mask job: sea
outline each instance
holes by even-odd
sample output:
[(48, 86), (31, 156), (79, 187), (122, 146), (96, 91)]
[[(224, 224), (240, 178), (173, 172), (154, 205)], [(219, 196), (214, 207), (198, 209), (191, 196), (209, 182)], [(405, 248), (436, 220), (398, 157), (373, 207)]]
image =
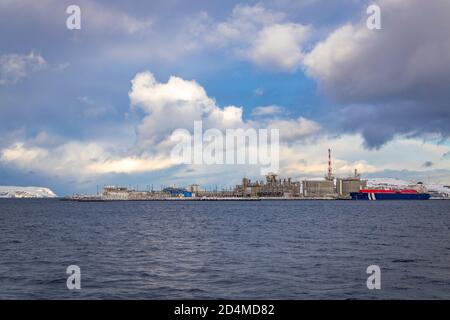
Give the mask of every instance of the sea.
[[(58, 199), (0, 199), (0, 299), (297, 299), (450, 299), (450, 201), (440, 200), (417, 201), (168, 201), (87, 203), (62, 201)], [(68, 278), (73, 275), (69, 266), (77, 266), (80, 289), (68, 286)], [(368, 278), (374, 275), (368, 266), (377, 266), (379, 289), (368, 286)]]

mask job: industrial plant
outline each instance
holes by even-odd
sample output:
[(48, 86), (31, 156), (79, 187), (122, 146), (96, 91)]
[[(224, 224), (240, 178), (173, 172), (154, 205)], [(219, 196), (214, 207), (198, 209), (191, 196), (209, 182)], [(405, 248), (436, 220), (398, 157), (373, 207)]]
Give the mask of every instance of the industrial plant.
[(296, 181), (291, 178), (279, 178), (277, 174), (271, 173), (265, 176), (265, 180), (253, 181), (245, 176), (242, 180), (242, 183), (234, 187), (227, 190), (202, 190), (199, 185), (193, 184), (189, 188), (171, 187), (162, 188), (158, 191), (152, 190), (141, 191), (128, 187), (108, 186), (104, 187), (102, 194), (92, 195), (75, 195), (64, 198), (64, 200), (87, 201), (118, 201), (122, 200), (131, 201), (154, 200), (254, 200), (277, 199), (291, 200), (312, 199), (333, 200), (338, 199), (347, 200), (351, 199), (351, 194), (356, 193), (367, 187), (367, 180), (362, 180), (359, 173), (355, 170), (353, 175), (346, 177), (335, 178), (333, 174), (331, 156), (331, 150), (328, 148), (328, 169), (324, 179), (316, 179)]

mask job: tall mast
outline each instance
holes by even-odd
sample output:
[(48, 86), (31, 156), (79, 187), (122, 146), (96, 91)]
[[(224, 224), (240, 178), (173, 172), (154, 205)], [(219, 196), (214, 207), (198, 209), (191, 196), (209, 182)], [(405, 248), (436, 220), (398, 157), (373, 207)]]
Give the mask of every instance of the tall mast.
[(329, 180), (333, 180), (332, 168), (331, 157), (331, 149), (328, 149), (328, 170), (327, 179)]

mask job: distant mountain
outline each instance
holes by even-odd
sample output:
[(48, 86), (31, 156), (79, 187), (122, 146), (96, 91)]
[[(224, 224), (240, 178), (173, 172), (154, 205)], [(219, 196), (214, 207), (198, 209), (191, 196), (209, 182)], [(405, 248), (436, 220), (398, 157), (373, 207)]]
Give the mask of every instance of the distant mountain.
[(52, 191), (48, 188), (40, 187), (27, 187), (5, 186), (0, 186), (0, 198), (54, 198), (58, 196)]

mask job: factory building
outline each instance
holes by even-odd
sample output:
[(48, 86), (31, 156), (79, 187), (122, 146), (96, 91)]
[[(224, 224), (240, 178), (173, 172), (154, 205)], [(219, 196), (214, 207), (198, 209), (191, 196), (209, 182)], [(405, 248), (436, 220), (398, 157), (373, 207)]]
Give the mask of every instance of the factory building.
[(367, 180), (361, 180), (360, 176), (357, 172), (357, 170), (355, 170), (354, 176), (345, 178), (338, 178), (336, 181), (336, 190), (339, 198), (350, 198), (350, 193), (353, 192), (358, 192), (362, 189), (365, 189), (367, 186)]
[(193, 194), (198, 194), (200, 191), (200, 186), (198, 184), (194, 184), (190, 186), (189, 191)]
[(281, 197), (285, 198), (298, 197), (300, 196), (300, 182), (294, 181), (290, 178), (286, 179), (277, 179), (277, 174), (270, 174), (266, 176), (266, 181), (259, 181), (253, 182), (247, 178), (243, 178), (242, 184), (236, 186), (235, 190), (235, 194), (245, 197)]
[(327, 174), (324, 180), (306, 180), (302, 181), (302, 193), (304, 197), (324, 198), (325, 197), (335, 197), (336, 195), (334, 185), (334, 177), (332, 172), (331, 159), (331, 149), (328, 149), (328, 167)]
[(334, 196), (335, 194), (334, 185), (334, 181), (332, 180), (303, 180), (302, 183), (303, 196), (306, 197), (313, 197), (318, 198)]
[(125, 187), (109, 186), (105, 186), (103, 190), (103, 194), (102, 195), (104, 199), (113, 200), (128, 200), (133, 192), (133, 191), (135, 191)]
[(115, 186), (107, 186), (103, 188), (103, 192), (101, 196), (103, 200), (145, 200), (151, 197), (153, 193), (145, 191), (137, 191), (133, 189), (125, 187)]
[(350, 193), (359, 191), (367, 187), (367, 180), (362, 180), (360, 175), (355, 169), (354, 175), (346, 178), (336, 178), (336, 187), (334, 183), (335, 181), (332, 168), (331, 155), (331, 150), (328, 148), (328, 169), (324, 180), (306, 180), (302, 182), (302, 196), (310, 198), (329, 198), (350, 199)]

